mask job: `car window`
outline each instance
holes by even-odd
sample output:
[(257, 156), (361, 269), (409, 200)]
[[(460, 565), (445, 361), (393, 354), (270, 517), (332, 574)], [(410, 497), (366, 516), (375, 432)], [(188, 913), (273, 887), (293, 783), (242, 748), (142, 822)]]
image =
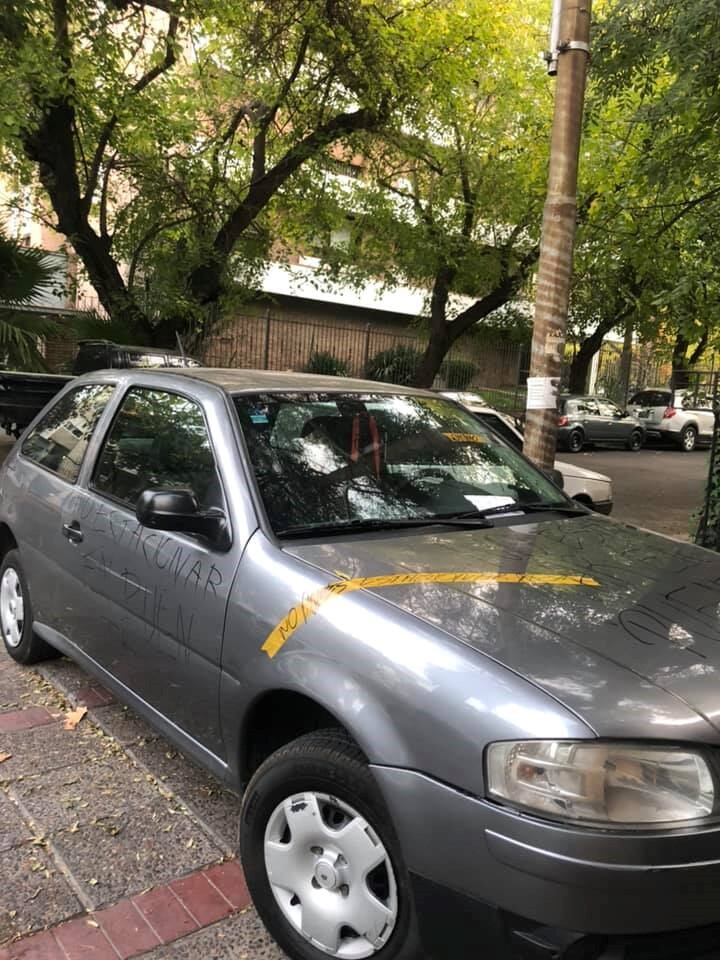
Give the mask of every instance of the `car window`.
[(153, 489), (190, 489), (202, 508), (223, 507), (222, 491), (203, 413), (197, 403), (172, 392), (141, 388), (130, 388), (109, 430), (95, 468), (92, 484), (95, 489), (134, 508), (141, 493)]
[(257, 482), (273, 530), (291, 536), (294, 528), (346, 525), (371, 520), (376, 522), (441, 516), (451, 513), (465, 513), (502, 504), (558, 502), (558, 489), (471, 413), (446, 399), (412, 395), (271, 393), (235, 396), (234, 400)]
[(494, 430), (507, 442), (518, 450), (522, 450), (523, 444), (522, 438), (498, 415), (493, 413), (485, 413), (475, 412), (475, 416)]
[(649, 407), (666, 407), (671, 401), (671, 395), (670, 391), (646, 390), (637, 393), (629, 400), (630, 405)]
[(618, 406), (612, 402), (607, 400), (598, 400), (597, 403), (599, 414), (604, 417), (616, 417), (621, 412)]
[(596, 401), (591, 398), (578, 398), (573, 401), (574, 407), (574, 414), (579, 416), (586, 415), (594, 416), (599, 415), (599, 409)]
[(96, 424), (114, 390), (114, 384), (86, 384), (67, 393), (47, 412), (31, 431), (23, 443), (21, 451), (24, 456), (70, 482), (76, 482), (84, 455)]

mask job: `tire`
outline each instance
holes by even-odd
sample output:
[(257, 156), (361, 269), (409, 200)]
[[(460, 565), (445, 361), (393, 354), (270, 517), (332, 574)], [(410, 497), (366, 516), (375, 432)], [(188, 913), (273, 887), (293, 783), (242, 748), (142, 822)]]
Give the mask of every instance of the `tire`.
[(643, 433), (639, 430), (633, 430), (625, 444), (626, 448), (627, 449), (633, 452), (637, 452), (642, 448), (644, 440)]
[(685, 453), (693, 452), (697, 446), (698, 430), (691, 424), (687, 424), (682, 430), (679, 436), (679, 441), (678, 441), (680, 450)]
[(39, 638), (33, 633), (32, 626), (33, 621), (31, 604), (27, 584), (18, 551), (14, 549), (6, 554), (0, 566), (0, 631), (6, 651), (16, 662), (28, 665), (42, 660), (60, 656), (59, 652)]
[(342, 957), (352, 944), (352, 957), (371, 957), (375, 960), (423, 960), (408, 876), (389, 814), (362, 752), (342, 730), (328, 729), (304, 735), (271, 755), (255, 773), (244, 795), (240, 824), (240, 854), (249, 890), (263, 923), (291, 960), (326, 960), (330, 957)]
[(582, 431), (574, 428), (568, 436), (566, 443), (567, 443), (567, 448), (569, 452), (578, 453), (582, 451), (585, 441)]

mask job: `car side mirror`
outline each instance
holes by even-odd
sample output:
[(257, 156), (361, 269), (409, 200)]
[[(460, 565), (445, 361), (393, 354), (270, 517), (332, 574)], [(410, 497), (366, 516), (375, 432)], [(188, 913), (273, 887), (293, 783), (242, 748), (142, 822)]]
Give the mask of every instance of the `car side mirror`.
[(146, 490), (139, 497), (136, 504), (136, 517), (143, 526), (153, 529), (194, 534), (207, 540), (220, 549), (229, 549), (230, 542), (227, 519), (223, 511), (216, 508), (202, 512), (194, 493), (185, 489), (169, 489), (167, 490)]
[(564, 477), (561, 471), (554, 469), (542, 470), (542, 473), (557, 487), (562, 490), (564, 489)]

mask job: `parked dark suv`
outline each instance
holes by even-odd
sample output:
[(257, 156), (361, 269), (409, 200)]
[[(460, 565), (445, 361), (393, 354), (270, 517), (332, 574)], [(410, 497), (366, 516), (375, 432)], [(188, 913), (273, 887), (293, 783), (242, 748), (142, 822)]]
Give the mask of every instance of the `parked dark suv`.
[(646, 430), (642, 422), (606, 398), (597, 396), (581, 396), (565, 395), (560, 398), (558, 426), (558, 445), (571, 452), (580, 452), (586, 443), (621, 444), (631, 451), (638, 451), (644, 443)]

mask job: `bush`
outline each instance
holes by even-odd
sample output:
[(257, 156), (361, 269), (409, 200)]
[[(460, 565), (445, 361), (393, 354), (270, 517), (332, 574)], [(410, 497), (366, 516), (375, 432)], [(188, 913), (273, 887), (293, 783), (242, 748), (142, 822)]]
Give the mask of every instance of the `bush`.
[(448, 389), (457, 390), (465, 390), (475, 374), (477, 370), (476, 364), (469, 360), (463, 359), (451, 359), (444, 362), (441, 368), (441, 375), (445, 380)]
[(310, 356), (304, 372), (329, 376), (348, 376), (349, 372), (348, 363), (344, 360), (336, 357), (329, 352), (315, 351)]
[(408, 386), (413, 383), (422, 356), (421, 352), (412, 347), (404, 345), (400, 345), (377, 353), (367, 363), (365, 375), (368, 379)]

